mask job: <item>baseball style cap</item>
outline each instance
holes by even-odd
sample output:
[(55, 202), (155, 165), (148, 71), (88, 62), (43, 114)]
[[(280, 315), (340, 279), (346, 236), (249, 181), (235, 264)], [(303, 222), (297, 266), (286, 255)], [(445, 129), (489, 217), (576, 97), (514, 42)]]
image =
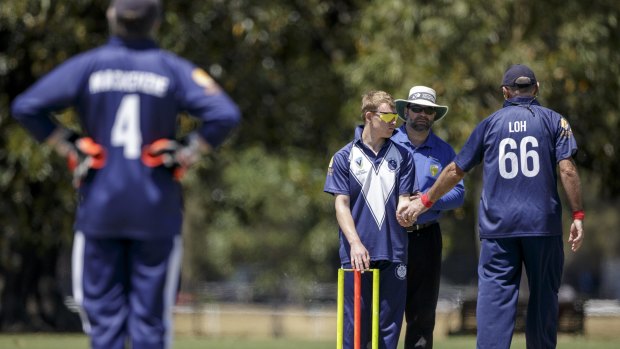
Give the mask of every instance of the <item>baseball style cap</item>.
[(137, 31), (150, 29), (161, 13), (161, 4), (160, 0), (113, 0), (111, 6), (115, 11), (116, 17), (119, 21), (125, 23), (130, 28)]
[(537, 81), (534, 72), (530, 68), (525, 65), (520, 64), (516, 64), (509, 67), (504, 74), (501, 86), (518, 87), (524, 87), (532, 85), (537, 83)]

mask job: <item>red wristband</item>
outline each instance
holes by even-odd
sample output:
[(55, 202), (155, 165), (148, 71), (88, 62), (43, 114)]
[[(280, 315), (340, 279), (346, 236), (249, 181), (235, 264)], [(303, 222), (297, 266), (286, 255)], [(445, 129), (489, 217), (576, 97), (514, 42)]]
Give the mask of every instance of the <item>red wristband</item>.
[(430, 208), (435, 203), (431, 201), (430, 201), (427, 194), (425, 193), (420, 197), (422, 203), (426, 208)]
[(585, 216), (585, 214), (583, 210), (577, 210), (579, 211), (574, 211), (572, 214), (573, 219), (576, 220), (584, 220)]

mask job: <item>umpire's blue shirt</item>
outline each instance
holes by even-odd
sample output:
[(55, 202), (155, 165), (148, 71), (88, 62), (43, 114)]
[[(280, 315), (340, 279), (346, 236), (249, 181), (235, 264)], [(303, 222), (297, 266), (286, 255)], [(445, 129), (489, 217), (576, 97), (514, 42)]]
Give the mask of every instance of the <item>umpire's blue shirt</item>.
[[(415, 172), (416, 180), (419, 191), (426, 192), (435, 182), (445, 166), (452, 162), (455, 156), (453, 148), (447, 143), (435, 135), (431, 130), (425, 142), (417, 147), (412, 144), (408, 137), (405, 123), (397, 129), (392, 137), (393, 141), (405, 147), (412, 153), (416, 171)], [(416, 224), (423, 224), (435, 221), (439, 219), (441, 215), (441, 211), (458, 208), (463, 204), (465, 191), (462, 179), (456, 186), (438, 200), (434, 204), (428, 211), (418, 217)]]

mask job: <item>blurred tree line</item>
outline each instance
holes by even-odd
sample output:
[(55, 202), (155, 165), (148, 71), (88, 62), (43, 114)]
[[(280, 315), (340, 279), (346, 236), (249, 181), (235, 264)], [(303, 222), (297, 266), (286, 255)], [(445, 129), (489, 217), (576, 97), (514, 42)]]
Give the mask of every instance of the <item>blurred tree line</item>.
[[(219, 151), (191, 170), (184, 180), (186, 203), (184, 285), (245, 277), (268, 296), (285, 297), (285, 286), (334, 281), (338, 260), (337, 226), (331, 197), (321, 192), (330, 155), (352, 139), (354, 126), (359, 123), (360, 95), (370, 89), (384, 89), (397, 98), (405, 98), (411, 85), (423, 84), (437, 89), (440, 103), (451, 106), (448, 116), (434, 126), (436, 133), (459, 149), (477, 123), (502, 105), (499, 83), (504, 70), (512, 63), (525, 63), (534, 69), (541, 84), (540, 102), (567, 116), (581, 149), (576, 159), (582, 176), (587, 215), (585, 244), (577, 254), (567, 253), (566, 280), (585, 296), (600, 297), (601, 262), (619, 256), (618, 210), (620, 188), (618, 146), (611, 138), (619, 130), (620, 72), (619, 29), (620, 2), (609, 0), (582, 2), (515, 0), (496, 2), (477, 0), (381, 0), (222, 0), (200, 1), (165, 1), (164, 21), (157, 35), (160, 45), (204, 67), (232, 95), (243, 111), (243, 124)], [(47, 329), (74, 329), (73, 319), (62, 302), (70, 280), (70, 256), (75, 195), (63, 159), (35, 143), (9, 115), (10, 102), (39, 77), (69, 57), (107, 41), (106, 0), (3, 0), (0, 6), (0, 252), (0, 330)], [(466, 179), (466, 205), (444, 216), (445, 280), (475, 285), (477, 252), (476, 211), (480, 188), (480, 171), (474, 170)], [(184, 132), (194, 127), (187, 117), (180, 116)], [(58, 116), (71, 124), (72, 110)], [(593, 277), (585, 286), (583, 274)]]

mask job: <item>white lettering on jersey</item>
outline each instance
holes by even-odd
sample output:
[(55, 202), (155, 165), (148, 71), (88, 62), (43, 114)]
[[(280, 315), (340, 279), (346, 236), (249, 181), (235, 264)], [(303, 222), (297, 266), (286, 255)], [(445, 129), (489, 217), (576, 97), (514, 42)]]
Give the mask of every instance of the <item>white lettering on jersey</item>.
[(362, 195), (368, 206), (378, 227), (381, 228), (385, 218), (386, 210), (386, 205), (396, 186), (396, 181), (401, 161), (401, 155), (395, 147), (391, 145), (377, 169), (375, 168), (372, 160), (368, 158), (362, 150), (356, 146), (353, 145), (350, 156), (350, 171), (362, 188)]
[(517, 121), (515, 122), (510, 122), (508, 123), (509, 129), (509, 133), (526, 132), (526, 128), (527, 122), (525, 121)]
[(139, 92), (160, 97), (164, 96), (169, 86), (169, 80), (167, 77), (150, 72), (140, 71), (133, 71), (113, 70), (109, 69), (92, 73), (89, 79), (89, 91), (93, 94), (103, 92), (115, 91), (120, 92), (135, 93)]

